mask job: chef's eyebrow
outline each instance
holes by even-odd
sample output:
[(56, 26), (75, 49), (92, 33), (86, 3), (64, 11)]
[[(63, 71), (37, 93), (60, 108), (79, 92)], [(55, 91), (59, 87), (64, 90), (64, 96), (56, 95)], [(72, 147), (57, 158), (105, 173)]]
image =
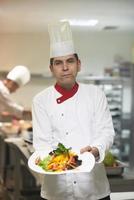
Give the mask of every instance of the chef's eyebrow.
[[(77, 61), (79, 60), (78, 54), (76, 53), (74, 53), (74, 55)], [(54, 58), (50, 58), (50, 65), (53, 65)]]
[(70, 63), (77, 61), (76, 60), (76, 58), (74, 57), (70, 57), (64, 60), (57, 59), (53, 61), (53, 65), (58, 64), (62, 64), (63, 62)]

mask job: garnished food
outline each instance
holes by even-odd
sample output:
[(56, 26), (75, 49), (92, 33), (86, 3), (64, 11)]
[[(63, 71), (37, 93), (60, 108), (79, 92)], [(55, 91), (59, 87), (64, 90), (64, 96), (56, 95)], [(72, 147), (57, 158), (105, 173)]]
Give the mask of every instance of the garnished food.
[(62, 171), (74, 169), (82, 164), (82, 160), (80, 160), (79, 161), (78, 156), (75, 152), (71, 151), (71, 148), (66, 148), (63, 144), (59, 143), (57, 148), (51, 152), (50, 152), (48, 156), (43, 159), (40, 158), (40, 157), (35, 160), (35, 164), (41, 167), (46, 171), (51, 172), (60, 172)]

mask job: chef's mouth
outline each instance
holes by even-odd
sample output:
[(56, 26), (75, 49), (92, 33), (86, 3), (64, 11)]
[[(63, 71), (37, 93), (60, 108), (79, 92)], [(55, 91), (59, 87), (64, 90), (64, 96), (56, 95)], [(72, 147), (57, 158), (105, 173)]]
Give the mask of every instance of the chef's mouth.
[(71, 77), (71, 74), (65, 74), (63, 75), (61, 76), (63, 77)]

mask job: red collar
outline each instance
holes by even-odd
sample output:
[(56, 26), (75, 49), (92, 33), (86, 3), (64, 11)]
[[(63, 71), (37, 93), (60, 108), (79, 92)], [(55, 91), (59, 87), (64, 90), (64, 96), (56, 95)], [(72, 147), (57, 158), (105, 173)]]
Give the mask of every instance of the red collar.
[(74, 97), (74, 95), (77, 91), (79, 86), (78, 83), (75, 83), (75, 84), (72, 89), (68, 90), (67, 90), (63, 88), (59, 85), (57, 83), (55, 84), (55, 88), (61, 95), (62, 93), (62, 96), (56, 99), (57, 103), (59, 104), (72, 97), (73, 95)]

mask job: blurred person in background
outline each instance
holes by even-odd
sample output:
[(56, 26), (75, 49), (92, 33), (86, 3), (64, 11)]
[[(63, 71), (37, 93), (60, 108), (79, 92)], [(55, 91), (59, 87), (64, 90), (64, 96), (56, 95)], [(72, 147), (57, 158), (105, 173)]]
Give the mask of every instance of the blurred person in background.
[(24, 66), (16, 66), (8, 73), (5, 79), (1, 80), (0, 81), (0, 113), (1, 119), (3, 115), (4, 117), (4, 113), (8, 113), (10, 116), (15, 117), (19, 119), (26, 119), (24, 118), (31, 120), (32, 116), (31, 115), (31, 111), (26, 109), (22, 106), (13, 101), (10, 97), (10, 94), (14, 93), (17, 90), (22, 86), (26, 84), (30, 81), (30, 76), (31, 78), (30, 72), (28, 68)]

